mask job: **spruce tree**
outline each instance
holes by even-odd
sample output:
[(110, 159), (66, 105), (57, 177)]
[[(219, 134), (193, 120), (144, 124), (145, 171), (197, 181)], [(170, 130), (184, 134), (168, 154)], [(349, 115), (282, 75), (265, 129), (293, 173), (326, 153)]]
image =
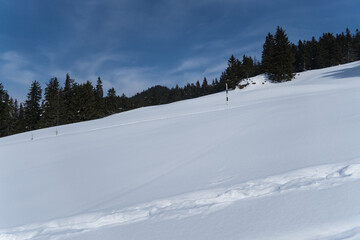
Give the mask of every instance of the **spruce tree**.
[(116, 111), (119, 112), (129, 110), (129, 100), (127, 96), (123, 93), (120, 97), (118, 96), (117, 95), (118, 102), (118, 106)]
[(220, 81), (222, 89), (223, 91), (225, 88), (225, 87), (226, 82), (229, 86), (229, 87), (234, 89), (238, 83), (239, 83), (242, 78), (241, 77), (241, 72), (240, 74), (241, 68), (241, 62), (236, 58), (235, 58), (233, 54), (229, 59), (228, 62), (228, 66), (224, 72), (222, 74), (220, 78)]
[(315, 37), (312, 37), (312, 40), (309, 42), (307, 42), (307, 46), (310, 52), (311, 61), (310, 65), (311, 65), (310, 69), (319, 69), (322, 64), (320, 57), (319, 58), (320, 53), (319, 48), (319, 44)]
[(55, 77), (50, 79), (49, 83), (46, 84), (44, 99), (42, 106), (43, 110), (43, 114), (41, 118), (41, 126), (44, 127), (48, 127), (55, 126), (59, 125), (60, 121), (61, 101), (61, 90), (57, 78)]
[(99, 76), (97, 80), (96, 89), (95, 87), (95, 92), (96, 110), (96, 117), (102, 117), (106, 114), (105, 113), (104, 109), (105, 107), (104, 103), (105, 104), (103, 96), (103, 89), (102, 82), (100, 76)]
[(75, 117), (75, 121), (83, 121), (88, 120), (95, 119), (97, 115), (96, 112), (96, 107), (95, 92), (93, 87), (90, 81), (87, 81), (86, 83), (78, 85), (75, 85), (75, 96), (74, 103), (76, 111), (74, 112), (76, 113)]
[(40, 126), (38, 126), (42, 111), (40, 103), (42, 96), (42, 90), (39, 82), (35, 80), (35, 81), (32, 82), (29, 92), (27, 96), (27, 99), (25, 103), (25, 115), (26, 129), (29, 130), (33, 130), (38, 128)]
[(252, 57), (248, 57), (245, 55), (243, 55), (242, 65), (241, 70), (242, 77), (243, 79), (251, 77), (253, 77), (255, 74), (256, 68), (255, 70), (254, 59), (253, 61)]
[(63, 108), (61, 109), (60, 118), (61, 120), (62, 118), (61, 124), (72, 123), (76, 121), (77, 110), (75, 104), (75, 100), (76, 96), (75, 88), (77, 85), (73, 79), (71, 79), (69, 74), (67, 72), (61, 101), (62, 101), (63, 104)]
[(332, 33), (324, 33), (320, 38), (318, 44), (318, 57), (317, 55), (319, 66), (317, 67), (321, 68), (328, 67), (336, 65), (343, 63), (344, 56), (343, 58), (342, 53), (340, 46), (336, 41), (336, 39)]
[(105, 98), (106, 106), (106, 112), (108, 115), (116, 113), (118, 110), (117, 97), (116, 92), (114, 88), (110, 88), (107, 93), (107, 97)]
[(17, 133), (17, 125), (19, 113), (19, 108), (18, 103), (16, 99), (10, 98), (9, 105), (9, 113), (10, 117), (9, 130), (9, 135)]
[(176, 84), (175, 88), (173, 88), (171, 89), (169, 97), (171, 103), (172, 102), (173, 102), (181, 100), (183, 98), (182, 93), (182, 89)]
[(208, 82), (206, 77), (204, 77), (201, 88), (202, 88), (202, 91), (204, 95), (207, 95), (209, 92), (209, 87)]
[(275, 36), (274, 59), (274, 71), (270, 73), (272, 75), (272, 79), (279, 82), (284, 81), (288, 81), (292, 79), (294, 75), (294, 69), (293, 65), (294, 61), (294, 56), (291, 51), (291, 46), (287, 36), (284, 31), (281, 27), (277, 27), (277, 30)]
[(11, 121), (9, 103), (9, 96), (6, 90), (4, 90), (3, 86), (0, 82), (0, 137), (2, 137), (6, 136), (10, 134), (10, 123)]
[(274, 36), (269, 32), (267, 36), (266, 37), (264, 45), (263, 43), (262, 60), (262, 68), (263, 72), (269, 74), (272, 70), (274, 68), (273, 63), (274, 65), (274, 53), (275, 43)]
[(295, 68), (296, 72), (301, 72), (305, 70), (306, 70), (306, 60), (305, 51), (305, 47), (302, 41), (300, 39), (299, 41), (296, 49), (295, 62)]
[(17, 124), (16, 127), (16, 133), (18, 133), (26, 131), (25, 113), (24, 107), (22, 103), (20, 103), (19, 107), (19, 111)]
[(269, 78), (270, 79), (277, 82), (288, 81), (292, 79), (294, 75), (294, 68), (293, 64), (295, 59), (292, 51), (292, 47), (285, 32), (282, 28), (278, 26), (274, 39), (270, 33), (269, 33), (266, 39), (263, 50), (263, 57), (266, 57), (263, 60), (264, 69)]
[(261, 62), (256, 59), (256, 57), (253, 58), (255, 71), (254, 76), (258, 75), (263, 73), (262, 69)]
[(195, 85), (196, 87), (195, 93), (195, 97), (198, 97), (202, 95), (202, 91), (200, 82), (198, 81), (200, 80), (197, 80)]
[(356, 33), (355, 33), (353, 41), (354, 43), (355, 58), (356, 60), (360, 60), (360, 30), (358, 29), (356, 29)]
[(343, 52), (345, 62), (352, 62), (358, 60), (357, 53), (356, 41), (356, 37), (352, 35), (349, 29), (350, 28), (346, 28), (345, 37), (344, 50), (344, 54)]

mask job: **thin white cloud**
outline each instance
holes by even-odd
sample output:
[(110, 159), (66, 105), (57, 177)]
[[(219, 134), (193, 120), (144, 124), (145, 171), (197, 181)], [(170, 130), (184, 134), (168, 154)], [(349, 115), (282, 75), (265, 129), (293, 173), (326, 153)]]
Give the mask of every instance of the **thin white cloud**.
[(94, 54), (89, 57), (85, 60), (81, 59), (76, 60), (73, 65), (72, 69), (76, 71), (77, 72), (83, 72), (81, 73), (90, 72), (98, 72), (102, 70), (101, 68), (103, 68), (106, 63), (112, 61), (117, 63), (121, 62), (125, 59), (123, 55), (118, 54), (106, 53), (102, 53), (100, 54)]
[(30, 69), (31, 63), (18, 53), (11, 51), (9, 51), (2, 54), (0, 54), (0, 59), (2, 60), (0, 64), (0, 72), (2, 76), (2, 79), (9, 83), (12, 82), (25, 85), (29, 85), (32, 81), (36, 79), (38, 76), (34, 71)]
[(224, 71), (225, 70), (227, 66), (227, 62), (225, 61), (221, 61), (217, 63), (215, 63), (210, 67), (206, 68), (204, 71), (204, 76), (209, 76), (209, 78), (212, 78), (219, 77), (220, 73)]
[(130, 67), (126, 68), (120, 68), (110, 72), (110, 73), (104, 75), (104, 79), (108, 78), (110, 82), (114, 84), (119, 94), (124, 92), (128, 96), (132, 95), (156, 84), (154, 81), (154, 69), (152, 68)]
[(227, 50), (223, 52), (225, 53), (229, 58), (231, 54), (233, 54), (237, 56), (237, 58), (242, 59), (242, 57), (244, 54), (248, 56), (253, 56), (250, 54), (258, 53), (258, 56), (260, 52), (261, 54), (263, 42), (263, 40), (261, 40), (248, 44), (244, 45), (238, 48), (227, 49)]
[[(103, 85), (103, 86), (105, 96), (108, 89), (114, 87), (118, 95), (124, 93), (128, 96), (131, 96), (156, 84), (157, 71), (153, 68), (149, 67), (126, 67), (116, 68), (106, 71), (101, 72), (96, 68), (87, 68), (87, 66), (97, 66), (98, 63), (79, 63), (75, 66), (82, 66), (83, 71), (78, 71), (79, 69), (68, 71), (73, 79), (80, 83), (89, 80), (95, 85), (98, 77), (100, 75)], [(55, 71), (65, 76), (66, 71), (60, 70)]]
[(205, 66), (209, 61), (209, 59), (204, 57), (199, 57), (197, 58), (187, 59), (181, 62), (179, 66), (172, 70), (170, 70), (170, 73), (178, 73), (180, 72), (193, 70), (197, 68)]

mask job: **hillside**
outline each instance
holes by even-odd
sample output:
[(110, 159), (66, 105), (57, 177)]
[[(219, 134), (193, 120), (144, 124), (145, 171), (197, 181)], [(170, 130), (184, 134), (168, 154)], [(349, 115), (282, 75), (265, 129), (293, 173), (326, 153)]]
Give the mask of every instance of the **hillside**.
[(264, 76), (254, 77), (246, 88), (229, 92), (229, 104), (225, 105), (225, 92), (160, 106), (142, 108), (110, 116), (102, 119), (28, 132), (0, 139), (0, 239), (164, 239), (360, 239), (360, 81), (360, 61), (344, 65), (299, 73), (292, 82), (276, 84), (265, 82)]

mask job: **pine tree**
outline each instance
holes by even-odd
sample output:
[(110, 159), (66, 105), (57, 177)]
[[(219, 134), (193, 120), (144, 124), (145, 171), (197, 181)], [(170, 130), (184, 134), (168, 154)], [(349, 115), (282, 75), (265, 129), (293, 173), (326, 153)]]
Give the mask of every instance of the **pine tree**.
[(343, 58), (340, 46), (336, 41), (336, 39), (333, 34), (329, 33), (324, 33), (320, 38), (318, 44), (318, 56), (317, 56), (319, 64), (319, 68), (329, 67), (343, 63)]
[(344, 58), (344, 62), (352, 62), (357, 60), (357, 52), (356, 47), (355, 36), (352, 36), (351, 32), (350, 32), (349, 28), (346, 28), (346, 31), (344, 37), (344, 49), (343, 54)]
[(76, 120), (77, 110), (75, 105), (75, 101), (76, 95), (75, 88), (77, 85), (74, 80), (70, 78), (69, 74), (67, 72), (61, 101), (63, 104), (63, 108), (61, 109), (60, 116), (61, 121), (60, 124), (71, 123), (75, 122)]
[(113, 114), (118, 112), (118, 110), (117, 97), (116, 92), (114, 88), (110, 88), (107, 93), (107, 97), (105, 98), (106, 108), (106, 112), (108, 115)]
[(195, 93), (195, 97), (198, 97), (202, 95), (202, 91), (200, 82), (198, 81), (200, 80), (197, 80), (195, 85), (196, 87)]
[(25, 103), (25, 115), (26, 129), (29, 130), (33, 130), (39, 128), (38, 124), (42, 113), (42, 111), (40, 103), (42, 96), (42, 90), (39, 82), (35, 80), (35, 81), (32, 82), (29, 92), (27, 96), (27, 99)]
[(41, 123), (40, 123), (42, 127), (48, 127), (55, 126), (59, 125), (60, 121), (61, 101), (61, 90), (57, 78), (56, 77), (50, 79), (49, 83), (46, 84), (44, 99), (42, 106), (43, 110), (43, 114), (41, 118)]
[(74, 98), (75, 111), (76, 115), (75, 116), (75, 121), (83, 121), (88, 120), (95, 119), (97, 115), (96, 112), (96, 108), (95, 91), (90, 81), (87, 81), (86, 83), (78, 85), (75, 85), (75, 100)]
[(103, 96), (103, 91), (102, 82), (100, 76), (99, 76), (97, 80), (96, 89), (95, 87), (95, 92), (96, 110), (96, 117), (103, 117), (105, 114), (105, 110), (104, 112), (105, 107), (104, 104), (105, 104)]
[(19, 109), (17, 100), (12, 98), (10, 98), (9, 105), (9, 113), (10, 117), (9, 130), (9, 135), (17, 133), (17, 125), (19, 113)]
[(228, 66), (225, 71), (226, 72), (223, 72), (220, 78), (220, 82), (222, 90), (226, 89), (225, 88), (225, 86), (226, 82), (229, 86), (229, 87), (234, 89), (241, 79), (241, 72), (240, 74), (241, 68), (241, 62), (232, 55), (229, 59), (228, 62)]
[(256, 59), (256, 57), (253, 58), (255, 71), (254, 76), (258, 75), (263, 73), (262, 69), (261, 62)]
[(9, 96), (6, 90), (4, 90), (3, 86), (0, 82), (0, 137), (6, 136), (10, 134), (10, 125), (11, 119), (10, 115), (9, 102)]
[(176, 84), (175, 88), (172, 88), (169, 95), (169, 101), (172, 102), (178, 101), (182, 99), (183, 98), (182, 93), (182, 89)]
[(209, 87), (208, 82), (206, 77), (204, 77), (201, 88), (202, 88), (202, 91), (204, 95), (210, 94), (209, 93)]
[(16, 129), (16, 133), (18, 133), (26, 131), (26, 126), (25, 115), (25, 111), (22, 103), (20, 103), (19, 110), (18, 120), (17, 122)]
[(254, 60), (250, 57), (245, 56), (247, 55), (243, 55), (243, 57), (241, 69), (242, 77), (243, 79), (251, 77), (253, 77), (255, 74), (256, 68), (255, 70)]
[(311, 69), (311, 54), (310, 49), (306, 42), (304, 40), (302, 43), (302, 47), (301, 51), (303, 52), (304, 63), (303, 68), (304, 66), (303, 70), (305, 70), (303, 71)]
[(360, 33), (359, 29), (356, 29), (356, 33), (355, 33), (353, 41), (354, 43), (355, 58), (356, 60), (360, 60)]
[(287, 36), (284, 31), (281, 27), (277, 27), (277, 30), (275, 36), (274, 59), (274, 71), (270, 73), (272, 75), (272, 79), (278, 82), (284, 81), (288, 81), (292, 79), (294, 75), (294, 69), (293, 65), (294, 61), (294, 57), (291, 51), (291, 46)]
[(129, 100), (124, 93), (119, 97), (120, 96), (116, 96), (118, 100), (118, 107), (116, 111), (118, 112), (125, 111), (130, 109), (129, 106)]
[(271, 72), (274, 67), (274, 53), (275, 43), (274, 36), (269, 32), (267, 36), (266, 37), (265, 42), (263, 46), (262, 57), (262, 66), (263, 72), (267, 73), (267, 74), (271, 73)]
[(218, 92), (222, 90), (222, 87), (218, 79), (216, 77), (212, 84), (212, 88), (214, 89), (214, 92)]
[(302, 41), (300, 39), (299, 41), (296, 49), (295, 62), (295, 68), (296, 72), (301, 72), (306, 70), (306, 58), (305, 47)]
[(264, 69), (270, 79), (277, 82), (288, 81), (292, 79), (294, 75), (294, 69), (293, 65), (294, 61), (294, 56), (292, 52), (292, 48), (287, 36), (282, 28), (278, 26), (274, 39), (269, 32), (264, 45), (263, 53), (263, 57), (265, 57), (264, 63)]
[(309, 49), (311, 61), (309, 70), (310, 69), (319, 69), (322, 64), (321, 60), (319, 56), (320, 55), (319, 50), (319, 44), (315, 37), (312, 37), (312, 40), (307, 42), (307, 48)]

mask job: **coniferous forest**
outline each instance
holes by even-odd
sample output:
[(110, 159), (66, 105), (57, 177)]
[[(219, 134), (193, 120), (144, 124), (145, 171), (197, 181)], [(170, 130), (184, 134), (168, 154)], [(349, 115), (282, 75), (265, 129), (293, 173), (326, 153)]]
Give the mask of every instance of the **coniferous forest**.
[(352, 34), (349, 29), (339, 34), (325, 33), (317, 39), (313, 36), (311, 40), (300, 40), (295, 44), (289, 41), (284, 29), (278, 26), (275, 33), (268, 33), (264, 41), (261, 61), (256, 60), (256, 58), (244, 55), (239, 59), (233, 55), (229, 58), (227, 67), (221, 75), (220, 79), (209, 80), (205, 77), (201, 82), (189, 83), (182, 87), (176, 86), (172, 88), (157, 85), (130, 97), (117, 94), (113, 87), (104, 92), (100, 76), (98, 78), (95, 87), (89, 80), (85, 83), (77, 83), (68, 73), (63, 81), (59, 81), (56, 77), (50, 79), (43, 90), (38, 80), (32, 82), (25, 102), (21, 103), (11, 97), (0, 82), (0, 137), (37, 129), (95, 119), (141, 107), (168, 103), (197, 97), (222, 91), (225, 89), (225, 82), (233, 89), (243, 80), (259, 74), (265, 73), (272, 82), (281, 82), (291, 80), (297, 72), (328, 67), (360, 60), (360, 33), (358, 29)]

